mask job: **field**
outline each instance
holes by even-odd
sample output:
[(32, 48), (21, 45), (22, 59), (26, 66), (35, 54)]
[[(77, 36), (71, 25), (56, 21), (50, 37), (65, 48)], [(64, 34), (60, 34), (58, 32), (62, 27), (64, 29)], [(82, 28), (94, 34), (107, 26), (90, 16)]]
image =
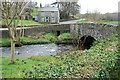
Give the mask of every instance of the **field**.
[[(20, 20), (18, 26), (23, 25), (23, 26), (34, 25), (44, 25), (46, 23), (41, 23), (30, 20)], [(0, 26), (2, 23), (2, 21), (0, 21)]]
[(118, 24), (118, 21), (110, 21), (106, 22), (99, 22), (97, 23), (108, 24)]
[[(105, 21), (107, 22), (103, 21), (99, 21), (101, 22), (94, 22), (96, 23), (109, 24), (118, 24), (118, 21)], [(78, 23), (91, 23), (91, 21), (83, 20), (81, 21), (76, 22)]]

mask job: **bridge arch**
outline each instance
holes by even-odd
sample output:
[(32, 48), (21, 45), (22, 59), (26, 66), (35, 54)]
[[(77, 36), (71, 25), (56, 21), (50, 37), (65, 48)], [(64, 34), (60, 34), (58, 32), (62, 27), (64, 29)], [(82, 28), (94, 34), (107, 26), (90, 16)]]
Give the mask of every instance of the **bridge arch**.
[(93, 43), (96, 39), (93, 37), (89, 35), (85, 35), (81, 37), (80, 40), (80, 44), (83, 50), (84, 49), (90, 49), (93, 44)]

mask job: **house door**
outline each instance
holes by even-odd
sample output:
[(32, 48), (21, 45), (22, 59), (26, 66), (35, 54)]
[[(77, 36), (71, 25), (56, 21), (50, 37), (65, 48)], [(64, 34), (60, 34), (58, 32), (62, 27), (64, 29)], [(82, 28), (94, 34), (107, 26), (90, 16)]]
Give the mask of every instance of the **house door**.
[(49, 22), (49, 17), (47, 15), (45, 18), (45, 22)]

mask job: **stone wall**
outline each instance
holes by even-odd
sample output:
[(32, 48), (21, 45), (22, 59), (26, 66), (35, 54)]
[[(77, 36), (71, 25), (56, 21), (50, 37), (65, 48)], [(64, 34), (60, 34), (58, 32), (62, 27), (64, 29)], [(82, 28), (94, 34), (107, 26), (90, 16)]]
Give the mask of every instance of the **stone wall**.
[(95, 39), (99, 38), (103, 38), (108, 36), (117, 31), (116, 30), (117, 25), (104, 24), (92, 23), (81, 23), (79, 24), (74, 24), (70, 26), (70, 32), (74, 34), (83, 37), (81, 36), (88, 35), (94, 37)]
[[(24, 34), (25, 36), (34, 35), (41, 32), (45, 32), (50, 33), (50, 32), (55, 33), (58, 31), (60, 31), (60, 33), (70, 32), (70, 29), (69, 24), (64, 24), (66, 25), (62, 24), (53, 24), (49, 25), (44, 25), (32, 26), (34, 27), (30, 26), (26, 26), (31, 28), (25, 28), (24, 31), (25, 33)], [(0, 30), (1, 33), (2, 31), (2, 38), (8, 38), (9, 37), (8, 30)], [(18, 31), (20, 30), (18, 29), (17, 29)], [(1, 38), (1, 37), (0, 36), (0, 38)]]
[[(57, 33), (57, 31), (60, 31), (60, 33), (64, 33), (69, 32), (76, 35), (76, 36), (78, 35), (82, 37), (82, 36), (87, 35), (94, 37), (95, 39), (99, 38), (103, 38), (110, 35), (116, 31), (116, 29), (117, 25), (104, 24), (90, 23), (81, 23), (77, 24), (59, 24), (43, 25), (35, 26), (33, 27), (24, 29), (25, 33), (25, 36), (32, 35), (34, 35), (41, 32), (48, 32), (48, 33), (50, 32)], [(7, 38), (9, 37), (8, 32), (8, 30), (0, 30), (1, 33), (2, 31), (2, 38)]]

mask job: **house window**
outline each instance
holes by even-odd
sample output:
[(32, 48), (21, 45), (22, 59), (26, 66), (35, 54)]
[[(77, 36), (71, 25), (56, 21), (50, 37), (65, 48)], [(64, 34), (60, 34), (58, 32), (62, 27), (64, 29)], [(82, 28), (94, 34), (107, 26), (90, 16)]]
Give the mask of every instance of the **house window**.
[(45, 13), (43, 12), (39, 13), (42, 15), (40, 16), (44, 16)]
[(51, 16), (54, 16), (55, 15), (53, 10), (51, 13)]
[(51, 22), (55, 22), (55, 17), (52, 17), (52, 18)]

